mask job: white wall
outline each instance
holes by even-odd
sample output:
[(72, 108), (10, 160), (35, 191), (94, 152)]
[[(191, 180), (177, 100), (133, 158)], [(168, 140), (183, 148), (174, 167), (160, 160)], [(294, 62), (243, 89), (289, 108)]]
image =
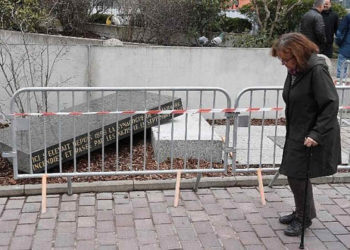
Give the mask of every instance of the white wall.
[[(192, 86), (221, 87), (228, 91), (233, 101), (240, 90), (249, 86), (281, 86), (286, 75), (286, 71), (279, 61), (269, 55), (271, 49), (250, 49), (218, 47), (214, 48), (145, 46), (139, 45), (116, 47), (105, 47), (101, 45), (78, 45), (66, 45), (67, 51), (56, 64), (51, 80), (53, 86), (89, 86), (89, 81), (91, 86), (119, 86), (123, 87), (142, 86), (171, 86)], [(1, 91), (0, 96), (3, 110), (7, 110), (8, 97)], [(59, 45), (52, 45), (49, 51), (54, 51)], [(2, 86), (5, 80), (0, 72), (0, 79)], [(70, 80), (62, 84), (66, 79)], [(210, 102), (203, 105), (211, 105)], [(220, 99), (221, 105), (224, 101)], [(32, 49), (37, 45), (32, 45)]]
[[(117, 48), (93, 47), (91, 56), (92, 60), (91, 69), (91, 81), (94, 86), (140, 86), (144, 87), (149, 86), (173, 86), (220, 87), (225, 89), (230, 95), (233, 103), (237, 94), (244, 88), (251, 86), (282, 86), (286, 75), (286, 71), (279, 61), (269, 55), (270, 51), (269, 49), (209, 48), (173, 47), (125, 47)], [(220, 97), (217, 101), (218, 107), (225, 105), (225, 101)], [(211, 108), (211, 100), (203, 104)]]
[(233, 97), (242, 89), (249, 86), (278, 85), (282, 85), (287, 72), (277, 59), (271, 57), (269, 49), (209, 48), (173, 47), (120, 47), (116, 48), (110, 47), (93, 47), (91, 56), (92, 60), (91, 67), (92, 76), (91, 81), (96, 86), (213, 86), (225, 88)]
[(103, 41), (96, 39), (90, 39), (71, 37), (64, 36), (58, 35), (48, 35), (36, 33), (23, 33), (15, 31), (4, 30), (0, 29), (0, 41), (9, 44), (23, 44), (23, 40), (25, 39), (26, 43), (31, 44), (69, 44), (73, 45), (80, 44), (102, 44)]

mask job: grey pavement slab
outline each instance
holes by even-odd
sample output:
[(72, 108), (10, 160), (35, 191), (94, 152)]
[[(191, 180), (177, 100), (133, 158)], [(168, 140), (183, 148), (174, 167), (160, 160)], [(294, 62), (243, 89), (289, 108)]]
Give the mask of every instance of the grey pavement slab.
[[(278, 187), (266, 189), (266, 195), (270, 197), (264, 207), (261, 203), (257, 187), (200, 188), (197, 193), (190, 190), (181, 190), (180, 205), (175, 209), (170, 201), (174, 200), (173, 191), (167, 190), (89, 193), (82, 193), (69, 196), (65, 194), (52, 197), (55, 201), (44, 215), (34, 204), (40, 204), (41, 198), (39, 194), (26, 197), (3, 197), (0, 202), (5, 206), (0, 215), (0, 247), (6, 249), (196, 249), (297, 249), (300, 237), (287, 237), (282, 233), (286, 226), (278, 223), (278, 217), (291, 212), (293, 208), (289, 186), (276, 186)], [(350, 249), (350, 195), (350, 184), (314, 184), (318, 218), (313, 220), (313, 224), (306, 232), (305, 244), (308, 249)], [(101, 205), (100, 201), (108, 201)]]
[(160, 127), (156, 126), (152, 127), (152, 144), (154, 151), (154, 156), (157, 161), (162, 162), (173, 155), (174, 158), (189, 159), (199, 159), (214, 162), (221, 162), (222, 158), (222, 150), (223, 146), (222, 139), (215, 132), (205, 119), (197, 114), (191, 114), (187, 115), (184, 115), (174, 118), (173, 122), (161, 125)]

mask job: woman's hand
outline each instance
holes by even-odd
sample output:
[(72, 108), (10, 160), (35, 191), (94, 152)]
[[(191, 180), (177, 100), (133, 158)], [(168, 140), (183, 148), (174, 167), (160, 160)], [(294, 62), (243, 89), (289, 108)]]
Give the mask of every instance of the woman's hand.
[(304, 141), (304, 146), (309, 147), (314, 147), (318, 145), (318, 143), (310, 137), (306, 137)]

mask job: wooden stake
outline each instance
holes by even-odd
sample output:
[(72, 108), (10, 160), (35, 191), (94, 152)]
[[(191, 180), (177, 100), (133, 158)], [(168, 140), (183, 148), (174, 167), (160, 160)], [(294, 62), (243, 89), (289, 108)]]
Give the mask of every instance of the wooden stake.
[(260, 166), (257, 170), (257, 174), (259, 186), (259, 188), (261, 199), (262, 205), (266, 205), (266, 202), (264, 192), (263, 182), (262, 177), (261, 169)]
[(181, 174), (181, 170), (178, 170), (177, 173), (176, 183), (175, 192), (174, 203), (174, 207), (177, 207), (179, 202), (180, 188)]
[(46, 198), (47, 188), (47, 174), (43, 174), (42, 179), (42, 214), (46, 213), (47, 197)]
[[(232, 160), (233, 157), (233, 153), (231, 152), (229, 152), (229, 155)], [(221, 136), (222, 142), (225, 143), (225, 137), (223, 136)]]

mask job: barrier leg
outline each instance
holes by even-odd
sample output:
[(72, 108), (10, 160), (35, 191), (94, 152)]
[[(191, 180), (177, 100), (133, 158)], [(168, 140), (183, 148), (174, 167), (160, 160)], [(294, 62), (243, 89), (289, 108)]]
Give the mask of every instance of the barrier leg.
[(46, 213), (47, 201), (47, 174), (44, 174), (42, 177), (42, 214)]
[(261, 199), (262, 205), (266, 205), (266, 202), (264, 192), (263, 182), (262, 178), (261, 169), (260, 166), (257, 170), (257, 174), (258, 178), (259, 188)]
[(179, 202), (180, 188), (181, 174), (181, 170), (178, 170), (177, 173), (176, 183), (175, 192), (174, 203), (174, 207), (177, 207)]
[(268, 185), (270, 187), (272, 187), (273, 186), (275, 181), (277, 180), (279, 176), (279, 172), (276, 172), (273, 178)]
[(72, 195), (73, 191), (72, 193), (72, 177), (68, 176), (67, 179), (67, 183), (68, 187), (67, 188), (68, 190), (67, 191), (68, 195)]
[(203, 173), (198, 173), (197, 176), (194, 188), (193, 189), (195, 193), (196, 191), (197, 193), (199, 184), (202, 174)]

